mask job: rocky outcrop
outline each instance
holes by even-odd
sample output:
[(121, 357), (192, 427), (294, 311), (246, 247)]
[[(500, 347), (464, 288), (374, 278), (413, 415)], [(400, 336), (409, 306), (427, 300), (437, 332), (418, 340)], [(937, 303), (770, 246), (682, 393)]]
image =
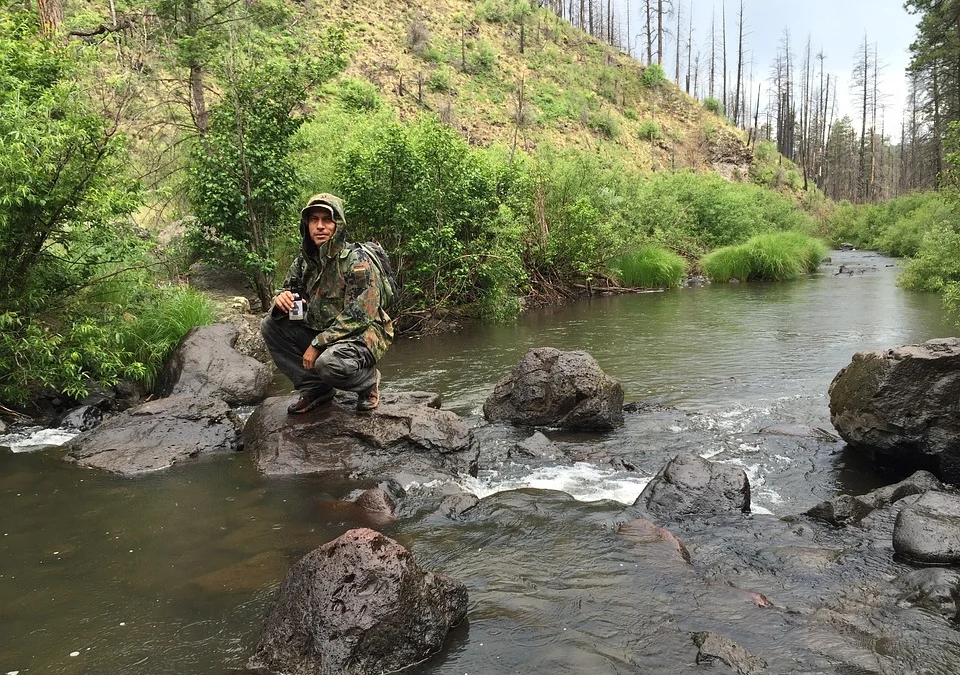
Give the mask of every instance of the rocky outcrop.
[(905, 497), (943, 488), (943, 484), (927, 471), (918, 471), (907, 479), (895, 484), (876, 489), (864, 495), (841, 495), (821, 503), (807, 511), (805, 515), (837, 525), (849, 525), (858, 523), (875, 510)]
[(829, 387), (831, 421), (843, 439), (850, 445), (874, 458), (878, 463), (902, 469), (928, 469), (943, 481), (960, 483), (960, 417), (956, 413), (956, 403), (960, 398), (960, 338), (945, 338), (883, 351), (869, 351), (856, 354), (851, 363), (838, 373)]
[(708, 663), (718, 659), (742, 675), (755, 675), (764, 671), (767, 666), (766, 662), (761, 658), (752, 654), (726, 636), (707, 631), (694, 632), (691, 637), (698, 650), (695, 660), (697, 664)]
[(381, 406), (370, 414), (357, 415), (350, 398), (342, 397), (305, 415), (291, 416), (285, 411), (292, 398), (268, 398), (251, 416), (244, 429), (244, 446), (251, 453), (260, 471), (269, 475), (284, 475), (329, 472), (341, 473), (356, 479), (378, 479), (402, 476), (401, 485), (413, 480), (423, 481), (476, 472), (478, 452), (471, 430), (456, 414), (424, 405), (422, 401), (433, 401), (431, 394), (385, 394), (381, 398)]
[(680, 454), (666, 464), (647, 485), (635, 501), (633, 506), (642, 506), (652, 513), (669, 517), (692, 514), (711, 514), (737, 512), (750, 512), (750, 486), (745, 472), (741, 469), (713, 462), (692, 454)]
[(357, 528), (307, 554), (287, 574), (249, 667), (294, 675), (363, 675), (398, 671), (421, 661), (440, 649), (449, 630), (466, 617), (468, 596), (464, 584), (439, 574), (424, 572), (410, 553), (396, 542), (373, 530)]
[(237, 326), (226, 324), (216, 324), (192, 329), (184, 336), (165, 368), (160, 389), (164, 397), (178, 394), (221, 399), (229, 405), (247, 405), (259, 403), (265, 398), (271, 377), (271, 368), (253, 358), (239, 353), (234, 349), (239, 333)]
[(108, 419), (98, 426), (79, 435), (68, 444), (67, 459), (84, 466), (125, 474), (137, 474), (165, 468), (182, 461), (213, 453), (236, 450), (239, 446), (240, 425), (230, 406), (256, 403), (264, 398), (269, 381), (270, 369), (252, 358), (238, 354), (232, 347), (238, 334), (232, 325), (218, 324), (193, 329), (182, 340), (165, 370), (162, 389), (168, 396), (132, 407)]
[(897, 516), (893, 534), (893, 548), (901, 555), (916, 562), (934, 564), (960, 564), (960, 495), (943, 492), (927, 492), (918, 498), (916, 502), (903, 508)]
[(552, 348), (542, 347), (529, 350), (510, 374), (501, 379), (483, 405), (484, 416), (489, 422), (504, 421), (519, 425), (556, 427), (573, 430), (608, 430), (623, 424), (623, 390), (619, 383), (605, 374), (591, 355), (581, 351), (562, 351)]

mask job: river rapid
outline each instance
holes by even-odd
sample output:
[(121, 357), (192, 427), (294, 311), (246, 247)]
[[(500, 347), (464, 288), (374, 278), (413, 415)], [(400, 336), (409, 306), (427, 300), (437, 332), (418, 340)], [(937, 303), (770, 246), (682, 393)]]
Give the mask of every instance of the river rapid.
[[(791, 517), (836, 494), (859, 493), (890, 482), (838, 443), (817, 437), (759, 434), (764, 427), (792, 425), (831, 431), (826, 387), (856, 351), (897, 346), (955, 334), (936, 297), (897, 289), (895, 261), (862, 252), (834, 252), (833, 261), (808, 278), (791, 283), (716, 285), (657, 293), (595, 298), (527, 313), (514, 325), (471, 328), (460, 333), (397, 342), (382, 365), (385, 389), (440, 392), (446, 407), (469, 419), (481, 443), (481, 473), (461, 483), (484, 500), (460, 522), (429, 513), (382, 525), (345, 503), (350, 487), (316, 477), (263, 479), (243, 452), (132, 479), (83, 470), (62, 461), (60, 449), (0, 453), (0, 673), (226, 673), (240, 671), (251, 653), (280, 579), (298, 557), (355, 526), (372, 526), (406, 545), (424, 568), (450, 574), (467, 584), (470, 600), (469, 619), (453, 631), (444, 652), (408, 672), (426, 675), (522, 673), (686, 673), (698, 668), (690, 636), (695, 631), (720, 632), (765, 659), (772, 673), (954, 673), (960, 671), (960, 639), (951, 623), (932, 611), (896, 607), (869, 579), (892, 579), (912, 569), (892, 556), (885, 521), (865, 535), (811, 527)], [(503, 450), (530, 432), (482, 422), (481, 404), (501, 377), (533, 346), (587, 350), (624, 388), (626, 401), (647, 404), (626, 416), (624, 428), (605, 434), (547, 433), (574, 461), (529, 465), (505, 460)], [(670, 524), (690, 550), (693, 565), (617, 531), (648, 479), (679, 452), (690, 452), (744, 468), (750, 478), (754, 516), (708, 518)], [(763, 593), (774, 607), (758, 608), (749, 593)], [(850, 616), (859, 614), (870, 627), (853, 625)]]

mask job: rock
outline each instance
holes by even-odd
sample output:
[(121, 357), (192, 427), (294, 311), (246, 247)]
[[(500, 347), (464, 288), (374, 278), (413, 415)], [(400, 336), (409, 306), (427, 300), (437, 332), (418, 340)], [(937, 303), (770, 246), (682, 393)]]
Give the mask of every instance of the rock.
[(354, 500), (354, 504), (361, 509), (374, 521), (380, 523), (386, 523), (396, 519), (397, 490), (402, 496), (403, 490), (401, 486), (395, 485), (392, 489), (385, 484), (391, 481), (385, 481), (384, 485), (364, 491)]
[(619, 383), (604, 374), (592, 356), (583, 351), (562, 351), (551, 348), (543, 347), (529, 350), (510, 374), (500, 380), (484, 404), (483, 411), (487, 421), (508, 421), (514, 424), (534, 426), (548, 426), (574, 430), (607, 430), (623, 424), (623, 390)]
[[(268, 398), (248, 420), (244, 429), (244, 446), (252, 454), (260, 471), (271, 476), (326, 472), (338, 472), (357, 478), (389, 478), (400, 474), (420, 482), (470, 473), (475, 475), (478, 450), (471, 431), (455, 413), (397, 399), (395, 404), (384, 397), (379, 408), (369, 414), (357, 414), (352, 405), (342, 405), (335, 401), (304, 415), (294, 416), (287, 414), (286, 409), (292, 398)], [(398, 481), (407, 485), (408, 479)]]
[(114, 409), (117, 396), (116, 392), (105, 388), (95, 384), (90, 386), (88, 394), (78, 402), (83, 406), (94, 406), (98, 408), (102, 411), (106, 411)]
[(943, 484), (927, 471), (919, 471), (908, 478), (898, 483), (874, 490), (861, 496), (842, 495), (821, 503), (807, 511), (805, 515), (837, 525), (857, 524), (874, 510), (908, 496), (943, 489)]
[(397, 671), (422, 661), (439, 650), (449, 630), (465, 618), (468, 598), (464, 584), (442, 575), (423, 571), (410, 553), (396, 542), (373, 530), (355, 529), (307, 554), (286, 575), (264, 631), (248, 666), (293, 675), (364, 675)]
[(508, 452), (508, 458), (513, 457), (519, 457), (531, 459), (554, 460), (563, 457), (563, 454), (556, 445), (540, 432), (535, 432), (532, 436), (515, 444), (512, 450)]
[(67, 459), (84, 466), (130, 475), (154, 471), (199, 456), (236, 449), (240, 433), (228, 406), (222, 400), (181, 395), (145, 403), (108, 419), (94, 429), (81, 434), (68, 443)]
[(86, 431), (95, 427), (102, 421), (102, 412), (99, 408), (92, 405), (82, 405), (67, 412), (59, 422), (58, 426), (81, 431)]
[(116, 397), (114, 401), (114, 406), (117, 411), (123, 411), (138, 405), (142, 403), (146, 398), (148, 393), (143, 384), (127, 380), (123, 380), (112, 387)]
[(760, 429), (758, 433), (761, 435), (793, 437), (800, 438), (812, 438), (820, 441), (834, 443), (840, 440), (838, 437), (823, 429), (801, 425), (787, 424), (777, 424), (768, 426)]
[(960, 564), (960, 495), (943, 492), (928, 492), (921, 496), (914, 504), (904, 507), (899, 513), (895, 523), (893, 535), (893, 548), (901, 555), (916, 562), (934, 564)]
[(765, 670), (767, 666), (766, 662), (761, 658), (753, 655), (745, 649), (731, 640), (727, 637), (711, 632), (693, 632), (691, 636), (694, 643), (699, 649), (696, 659), (697, 664), (708, 662), (718, 659), (732, 668), (742, 675), (754, 675)]
[(951, 617), (957, 614), (960, 597), (960, 573), (954, 570), (939, 568), (926, 568), (909, 572), (897, 578), (894, 582), (902, 591), (899, 600), (899, 605), (921, 607)]
[(231, 322), (237, 331), (237, 337), (234, 348), (239, 354), (253, 358), (266, 365), (273, 371), (274, 367), (272, 358), (266, 346), (260, 327), (261, 315), (240, 314), (232, 318)]
[(647, 485), (634, 503), (635, 506), (645, 506), (651, 513), (673, 516), (692, 514), (711, 514), (735, 512), (750, 512), (750, 486), (745, 472), (741, 469), (713, 462), (692, 454), (680, 454), (670, 461)]
[(929, 468), (939, 479), (952, 483), (960, 483), (960, 417), (955, 414), (956, 401), (960, 399), (960, 338), (945, 338), (883, 351), (858, 352), (849, 364), (836, 375), (829, 388), (831, 420), (843, 440), (879, 463), (901, 469)]
[(671, 532), (645, 519), (636, 519), (619, 525), (618, 532), (624, 535), (633, 543), (645, 545), (653, 544), (662, 545), (679, 556), (685, 562), (689, 564), (691, 560), (690, 555), (685, 545)]
[(271, 377), (271, 370), (265, 365), (250, 357), (241, 355), (233, 349), (238, 337), (238, 329), (228, 323), (193, 328), (184, 336), (165, 368), (160, 389), (164, 396), (184, 394), (199, 397), (221, 398), (231, 405), (247, 405), (259, 403), (265, 398)]

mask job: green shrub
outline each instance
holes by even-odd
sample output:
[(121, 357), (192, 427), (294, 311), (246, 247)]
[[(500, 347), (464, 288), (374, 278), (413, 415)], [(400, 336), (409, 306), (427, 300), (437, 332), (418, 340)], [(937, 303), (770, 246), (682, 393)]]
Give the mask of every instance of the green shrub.
[(356, 112), (370, 111), (375, 110), (382, 105), (382, 100), (376, 86), (368, 81), (350, 78), (339, 81), (336, 85), (337, 96), (343, 106), (348, 110)]
[(600, 134), (609, 139), (616, 138), (619, 134), (619, 125), (609, 110), (604, 110), (599, 112), (588, 114), (587, 126), (595, 132)]
[(472, 45), (468, 51), (466, 57), (466, 70), (471, 73), (476, 74), (488, 73), (492, 71), (496, 64), (497, 60), (497, 54), (495, 49), (489, 42), (482, 40), (477, 40)]
[(623, 116), (627, 119), (632, 121), (636, 121), (640, 118), (637, 113), (634, 109), (630, 108), (623, 109)]
[(743, 246), (731, 246), (718, 249), (708, 254), (700, 260), (700, 265), (705, 276), (713, 282), (727, 282), (731, 280), (745, 281), (749, 278), (752, 268), (749, 254)]
[(742, 245), (720, 249), (705, 256), (701, 262), (705, 275), (713, 281), (724, 282), (734, 278), (744, 282), (757, 280), (778, 281), (795, 279), (804, 274), (815, 271), (826, 257), (829, 250), (823, 242), (797, 232), (780, 232), (755, 236)]
[(724, 105), (720, 100), (711, 96), (704, 100), (703, 106), (709, 111), (720, 116), (724, 115)]
[(623, 285), (630, 287), (653, 288), (673, 287), (681, 284), (686, 272), (686, 262), (680, 255), (661, 247), (652, 245), (646, 245), (634, 251), (627, 252), (610, 261), (608, 265)]
[(441, 67), (431, 72), (427, 80), (427, 86), (428, 90), (438, 93), (447, 93), (451, 88), (451, 73), (448, 67)]
[(474, 15), (477, 21), (484, 21), (492, 23), (505, 23), (510, 19), (511, 3), (507, 0), (481, 0), (475, 5)]
[(641, 80), (644, 86), (651, 89), (660, 87), (666, 80), (666, 74), (662, 66), (658, 64), (651, 64), (646, 67), (642, 73)]
[(940, 223), (925, 233), (916, 256), (905, 265), (898, 282), (903, 288), (931, 291), (950, 291), (945, 297), (945, 301), (950, 302), (957, 294), (956, 284), (960, 281), (960, 232), (954, 225)]
[(638, 129), (638, 135), (642, 140), (653, 141), (662, 138), (662, 134), (659, 126), (654, 120), (645, 120), (640, 125)]

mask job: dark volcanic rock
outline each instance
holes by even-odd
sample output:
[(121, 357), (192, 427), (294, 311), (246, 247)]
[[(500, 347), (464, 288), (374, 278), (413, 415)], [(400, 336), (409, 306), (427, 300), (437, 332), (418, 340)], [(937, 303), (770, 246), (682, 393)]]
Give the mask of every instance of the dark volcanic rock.
[(941, 564), (960, 564), (960, 495), (943, 492), (929, 492), (922, 495), (914, 504), (904, 507), (897, 516), (893, 534), (893, 546), (898, 553), (911, 560), (924, 563)]
[(623, 424), (623, 390), (618, 382), (604, 374), (592, 356), (583, 351), (562, 351), (552, 348), (542, 347), (529, 350), (510, 374), (500, 380), (482, 408), (488, 421), (507, 421), (520, 425), (557, 427), (571, 430), (612, 429)]
[(837, 525), (858, 523), (876, 509), (908, 496), (935, 490), (941, 490), (944, 486), (928, 471), (919, 471), (908, 478), (898, 483), (880, 488), (860, 496), (842, 495), (821, 503), (807, 511), (805, 515)]
[(59, 426), (82, 431), (86, 431), (95, 427), (102, 421), (103, 414), (101, 409), (93, 405), (82, 405), (67, 412), (59, 422)]
[(563, 457), (562, 451), (541, 432), (535, 432), (532, 436), (522, 441), (517, 442), (512, 449), (508, 453), (508, 457), (518, 457), (530, 459), (535, 459), (554, 460)]
[(456, 414), (397, 398), (393, 404), (385, 396), (379, 408), (369, 414), (357, 414), (353, 407), (333, 402), (304, 415), (292, 416), (285, 412), (291, 398), (268, 398), (252, 415), (244, 428), (244, 445), (253, 455), (261, 472), (271, 475), (282, 475), (327, 472), (339, 472), (358, 478), (388, 478), (400, 475), (420, 481), (476, 472), (478, 450), (471, 431)]
[(239, 430), (227, 405), (222, 400), (189, 396), (175, 396), (145, 403), (108, 419), (92, 430), (79, 435), (69, 443), (67, 458), (81, 465), (123, 474), (137, 474), (165, 468), (184, 460), (202, 455), (236, 449), (239, 436)]
[(365, 675), (398, 671), (423, 660), (440, 649), (449, 630), (466, 617), (468, 596), (464, 584), (442, 575), (423, 571), (410, 553), (396, 542), (373, 530), (355, 529), (306, 555), (288, 572), (249, 667), (266, 669), (291, 675)]
[(167, 365), (164, 372), (161, 389), (164, 396), (181, 394), (202, 397), (220, 398), (230, 405), (246, 405), (259, 403), (266, 395), (271, 375), (271, 368), (251, 357), (242, 355), (233, 349), (238, 337), (238, 327), (228, 324), (216, 324), (194, 328), (184, 336)]
[(854, 355), (852, 362), (836, 375), (829, 388), (831, 420), (841, 437), (853, 447), (864, 452), (882, 464), (911, 469), (927, 468), (943, 481), (960, 483), (960, 417), (956, 413), (956, 403), (960, 398), (960, 338), (945, 338), (883, 351), (868, 351)]
[(635, 506), (645, 506), (650, 512), (660, 515), (674, 516), (688, 514), (740, 512), (750, 512), (750, 486), (745, 472), (741, 469), (713, 462), (692, 454), (680, 454), (670, 461), (647, 485), (634, 503)]

